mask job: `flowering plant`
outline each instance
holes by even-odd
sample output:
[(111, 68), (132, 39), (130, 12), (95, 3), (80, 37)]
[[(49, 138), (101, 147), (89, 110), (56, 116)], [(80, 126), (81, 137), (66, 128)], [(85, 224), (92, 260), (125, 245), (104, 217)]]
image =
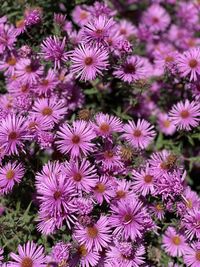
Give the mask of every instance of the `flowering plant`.
[(35, 1), (35, 6), (27, 6), (26, 1), (8, 1), (2, 5), (3, 14), (0, 18), (0, 69), (1, 73), (0, 106), (0, 267), (90, 267), (187, 266), (196, 267), (200, 266), (200, 199), (199, 195), (200, 143), (200, 93), (199, 86), (200, 76), (199, 1), (152, 0), (102, 1), (72, 1), (68, 4), (63, 1)]

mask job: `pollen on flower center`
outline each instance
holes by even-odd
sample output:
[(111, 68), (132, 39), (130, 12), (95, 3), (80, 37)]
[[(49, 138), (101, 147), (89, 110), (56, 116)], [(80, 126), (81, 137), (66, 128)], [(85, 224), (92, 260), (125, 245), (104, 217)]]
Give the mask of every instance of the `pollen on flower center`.
[(183, 119), (188, 118), (190, 114), (189, 114), (188, 110), (183, 110), (183, 112), (182, 110), (180, 114)]
[(165, 62), (173, 62), (174, 60), (175, 59), (171, 56), (167, 56), (165, 59)]
[(10, 59), (9, 57), (7, 61), (6, 61), (8, 65), (13, 66), (15, 65), (17, 61), (15, 57), (10, 57)]
[(132, 64), (126, 64), (124, 68), (124, 72), (127, 73), (133, 73), (131, 74), (135, 73), (136, 70), (134, 65)]
[(75, 173), (73, 177), (74, 181), (78, 182), (81, 181), (82, 177), (83, 176), (79, 173), (76, 173), (76, 175)]
[(42, 80), (41, 84), (44, 86), (46, 86), (50, 83), (49, 82), (47, 79), (43, 79), (45, 80)]
[(101, 35), (103, 32), (103, 30), (101, 29), (97, 29), (96, 32), (96, 34)]
[(9, 170), (8, 170), (6, 174), (6, 178), (10, 180), (13, 179), (13, 178), (15, 174), (15, 172), (11, 169)]
[(133, 134), (135, 137), (139, 137), (143, 134), (142, 133), (140, 130), (136, 129)]
[(34, 122), (30, 122), (28, 128), (31, 130), (35, 130), (38, 124), (37, 123), (33, 121)]
[(108, 132), (110, 127), (107, 123), (102, 123), (99, 128), (101, 128), (99, 129), (103, 132)]
[(197, 250), (195, 255), (197, 260), (200, 261), (200, 250)]
[(26, 85), (22, 85), (21, 88), (21, 92), (23, 92), (23, 93), (28, 91), (28, 86)]
[(153, 23), (158, 23), (159, 21), (158, 17), (153, 17), (152, 20)]
[(171, 124), (169, 120), (165, 120), (164, 122), (163, 120), (163, 124), (165, 128), (168, 128), (170, 125)]
[(95, 190), (99, 193), (103, 193), (104, 192), (106, 188), (104, 184), (103, 183), (99, 183), (95, 186)]
[(162, 211), (163, 210), (163, 206), (161, 204), (157, 204), (155, 208), (156, 208), (157, 211)]
[(121, 198), (125, 197), (126, 194), (125, 191), (121, 190), (117, 191), (116, 194), (117, 198), (121, 199)]
[(48, 116), (52, 115), (53, 111), (50, 107), (45, 107), (42, 111), (42, 115), (47, 116)]
[(89, 226), (87, 229), (88, 236), (91, 238), (93, 238), (97, 237), (98, 233), (98, 230), (96, 226)]
[(21, 267), (33, 267), (33, 260), (31, 258), (27, 257), (26, 257), (22, 260), (21, 265)]
[(126, 223), (131, 222), (133, 218), (132, 214), (128, 214), (128, 213), (124, 215), (124, 218), (123, 218)]
[(176, 245), (180, 245), (181, 244), (181, 240), (179, 236), (175, 236), (172, 238), (172, 242)]
[(60, 191), (56, 191), (53, 196), (54, 196), (55, 201), (56, 200), (60, 198), (62, 194), (61, 193)]
[(91, 65), (93, 62), (93, 58), (91, 57), (86, 57), (84, 62), (85, 62), (86, 65)]
[(111, 158), (115, 155), (114, 154), (112, 150), (107, 150), (109, 151), (105, 151), (104, 156), (106, 158)]
[(86, 245), (82, 245), (78, 248), (78, 252), (82, 257), (83, 255), (83, 257), (87, 255), (87, 250), (85, 246)]
[(28, 73), (31, 73), (33, 70), (31, 65), (29, 65), (25, 67), (25, 71)]
[(8, 139), (11, 140), (16, 140), (17, 138), (17, 134), (14, 130), (13, 132), (10, 132), (9, 136), (8, 134)]
[(78, 144), (80, 141), (80, 137), (78, 135), (74, 135), (72, 138), (72, 142), (75, 144)]
[(189, 62), (189, 66), (192, 68), (193, 68), (197, 67), (198, 63), (199, 62), (195, 59), (191, 59)]
[(82, 20), (87, 18), (88, 17), (88, 13), (84, 11), (83, 10), (80, 14), (80, 17)]
[(151, 183), (153, 179), (153, 176), (151, 175), (145, 175), (144, 177), (144, 181), (147, 183)]

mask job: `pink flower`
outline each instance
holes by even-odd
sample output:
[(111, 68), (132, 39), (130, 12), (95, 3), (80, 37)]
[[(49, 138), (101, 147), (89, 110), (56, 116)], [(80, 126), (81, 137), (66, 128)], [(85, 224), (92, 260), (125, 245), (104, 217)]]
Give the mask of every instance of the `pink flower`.
[(43, 73), (43, 66), (40, 65), (38, 61), (32, 61), (28, 58), (24, 58), (20, 60), (19, 61), (16, 65), (16, 69), (15, 74), (18, 80), (23, 80), (24, 83), (36, 84), (39, 78)]
[(15, 162), (11, 163), (9, 162), (4, 166), (0, 168), (0, 188), (1, 188), (0, 192), (6, 193), (10, 192), (15, 184), (20, 182), (24, 175), (24, 169), (22, 165), (22, 164)]
[(176, 126), (175, 126), (174, 122), (172, 122), (169, 118), (167, 114), (163, 113), (159, 114), (158, 115), (158, 122), (160, 131), (164, 133), (166, 135), (172, 135), (174, 134), (176, 130)]
[(77, 224), (74, 234), (75, 239), (82, 245), (86, 245), (85, 246), (90, 252), (94, 247), (96, 251), (102, 251), (102, 249), (107, 247), (111, 240), (110, 232), (111, 234), (111, 232), (108, 219), (106, 216), (101, 216), (97, 222), (86, 227), (81, 226), (83, 225)]
[(136, 36), (137, 32), (137, 29), (130, 21), (123, 19), (122, 20), (121, 19), (117, 25), (116, 23), (116, 31), (118, 34), (119, 35), (126, 39), (132, 39), (130, 38)]
[(54, 68), (61, 68), (61, 63), (66, 61), (68, 57), (67, 54), (67, 52), (65, 52), (66, 38), (65, 36), (61, 41), (57, 36), (52, 36), (54, 37), (48, 37), (42, 42), (41, 47), (42, 54), (45, 60), (54, 62)]
[(10, 255), (11, 257), (14, 261), (10, 261), (9, 264), (10, 267), (15, 267), (30, 266), (45, 267), (46, 265), (46, 258), (44, 254), (44, 249), (42, 246), (38, 246), (32, 241), (28, 241), (27, 243), (22, 246), (20, 244), (18, 247), (18, 251), (19, 255), (16, 254), (12, 252)]
[(78, 24), (80, 26), (82, 26), (86, 24), (91, 17), (90, 11), (89, 13), (88, 10), (82, 6), (77, 5), (74, 9), (72, 13), (72, 15), (74, 22)]
[(150, 123), (143, 119), (138, 119), (137, 123), (136, 123), (133, 121), (129, 121), (127, 125), (126, 123), (124, 127), (124, 132), (126, 132), (122, 134), (122, 138), (123, 138), (129, 142), (132, 146), (138, 149), (145, 149), (153, 140), (156, 134), (156, 133), (154, 130), (154, 128)]
[(186, 102), (181, 101), (174, 105), (169, 113), (169, 117), (172, 122), (176, 125), (179, 130), (186, 130), (188, 131), (192, 129), (192, 127), (196, 127), (199, 125), (200, 117), (200, 104), (194, 101), (190, 102), (187, 98), (185, 101)]
[(106, 255), (106, 260), (105, 267), (111, 267), (115, 266), (126, 267), (138, 267), (145, 263), (145, 249), (143, 245), (139, 244), (132, 244), (129, 242), (119, 242), (114, 246), (110, 246), (108, 251)]
[(77, 247), (77, 251), (75, 255), (73, 255), (73, 257), (70, 262), (70, 266), (74, 266), (73, 267), (77, 266), (77, 264), (81, 264), (79, 265), (82, 267), (96, 266), (98, 263), (100, 258), (100, 254), (95, 250), (92, 250), (88, 251), (88, 250), (84, 244)]
[(54, 123), (58, 123), (61, 119), (63, 119), (67, 111), (67, 107), (65, 107), (65, 104), (62, 99), (60, 100), (59, 100), (55, 98), (51, 98), (47, 99), (48, 98), (45, 98), (41, 99), (37, 99), (34, 104), (32, 111), (32, 115), (33, 114), (41, 118), (48, 117), (50, 121)]
[(185, 235), (191, 240), (195, 237), (200, 238), (200, 230), (199, 226), (200, 216), (200, 207), (196, 207), (191, 210), (187, 211), (189, 212), (184, 216), (182, 220), (182, 224), (186, 230), (185, 231)]
[(184, 52), (184, 53), (179, 55), (176, 61), (178, 69), (182, 77), (189, 77), (190, 81), (196, 81), (198, 77), (200, 74), (200, 48), (196, 47), (198, 48), (193, 48), (189, 50)]
[(85, 26), (84, 24), (83, 33), (83, 40), (89, 43), (94, 42), (102, 43), (102, 45), (105, 41), (105, 38), (109, 36), (109, 33), (111, 29), (114, 25), (115, 23), (112, 18), (108, 18), (105, 16), (101, 16), (97, 17), (93, 17)]
[(56, 73), (51, 69), (49, 69), (47, 75), (41, 79), (39, 81), (37, 85), (35, 86), (34, 91), (40, 96), (50, 96), (53, 90), (57, 86), (59, 82), (56, 76)]
[(195, 267), (199, 267), (200, 265), (200, 242), (198, 241), (196, 242), (194, 242), (189, 246), (188, 247), (185, 251), (183, 258), (184, 258), (184, 263), (188, 266)]
[(166, 29), (170, 22), (170, 16), (162, 6), (155, 4), (153, 4), (145, 11), (142, 18), (142, 22), (148, 26), (152, 32), (163, 31)]
[(134, 198), (130, 198), (126, 200), (121, 200), (116, 203), (117, 204), (111, 205), (111, 211), (112, 213), (109, 219), (110, 223), (110, 224), (114, 229), (113, 234), (119, 236), (120, 236), (126, 240), (128, 240), (130, 237), (133, 242), (137, 237), (142, 237), (142, 232), (144, 228), (144, 221), (145, 211), (141, 202)]
[(147, 164), (145, 170), (142, 169), (140, 172), (133, 170), (132, 175), (133, 180), (132, 183), (132, 187), (134, 192), (142, 195), (145, 196), (149, 194), (153, 194), (155, 192), (154, 183), (154, 177), (151, 173), (150, 169), (149, 168), (149, 164)]
[(171, 256), (174, 257), (180, 257), (185, 254), (185, 253), (187, 246), (186, 239), (184, 235), (177, 233), (176, 229), (172, 227), (168, 227), (166, 231), (163, 236), (163, 240), (162, 241), (164, 250)]
[(82, 156), (81, 155), (81, 153), (86, 156), (89, 152), (93, 151), (93, 148), (94, 144), (90, 141), (95, 138), (95, 135), (93, 130), (87, 122), (81, 120), (79, 121), (74, 121), (72, 125), (66, 124), (60, 127), (60, 131), (56, 132), (59, 140), (55, 142), (57, 143), (58, 148), (62, 153), (66, 154), (70, 153), (70, 156), (73, 158)]
[(82, 80), (93, 80), (95, 79), (97, 75), (102, 75), (102, 71), (106, 69), (108, 65), (108, 54), (106, 50), (105, 49), (101, 49), (97, 47), (92, 47), (86, 46), (82, 44), (73, 51), (71, 52), (70, 56), (72, 63), (71, 68), (71, 72), (73, 73)]
[(113, 73), (114, 76), (120, 79), (125, 82), (132, 83), (130, 82), (134, 82), (140, 79), (143, 79), (147, 77), (149, 67), (144, 59), (138, 56), (129, 56), (124, 63), (120, 66), (116, 67), (116, 69)]
[(107, 137), (111, 135), (115, 132), (121, 132), (122, 130), (122, 123), (119, 118), (116, 117), (111, 115), (100, 113), (98, 113), (95, 117), (95, 123), (92, 124), (92, 127), (93, 125), (95, 131), (98, 135), (103, 137)]
[(3, 70), (6, 76), (7, 75), (14, 75), (15, 70), (17, 62), (17, 60), (18, 60), (14, 54), (9, 54), (11, 55), (7, 55), (5, 59), (1, 61), (0, 62), (0, 68), (1, 72)]
[(104, 198), (107, 203), (110, 203), (111, 200), (114, 196), (115, 195), (112, 186), (113, 188), (113, 182), (106, 176), (104, 175), (99, 178), (99, 181), (97, 181), (93, 191), (94, 197), (101, 206), (101, 203), (102, 205)]
[(71, 200), (73, 195), (74, 195), (74, 186), (70, 180), (66, 178), (63, 174), (56, 176), (53, 173), (49, 179), (45, 179), (44, 181), (38, 181), (36, 185), (37, 189), (38, 197), (41, 203), (41, 208), (48, 211), (52, 216), (55, 216), (63, 213), (67, 214), (67, 215), (73, 211), (73, 205)]
[(88, 160), (84, 159), (80, 162), (76, 159), (77, 160), (71, 160), (70, 162), (66, 162), (64, 165), (63, 170), (64, 175), (72, 182), (75, 187), (77, 191), (84, 191), (88, 193), (90, 192), (92, 187), (94, 187), (97, 181), (98, 176), (97, 175), (94, 165), (92, 166)]
[(25, 118), (21, 117), (22, 116), (17, 116), (13, 114), (14, 115), (9, 115), (4, 119), (2, 119), (0, 129), (0, 145), (3, 149), (8, 155), (19, 154), (19, 151), (23, 149), (24, 145), (23, 141), (27, 139), (28, 139), (26, 126), (25, 122)]

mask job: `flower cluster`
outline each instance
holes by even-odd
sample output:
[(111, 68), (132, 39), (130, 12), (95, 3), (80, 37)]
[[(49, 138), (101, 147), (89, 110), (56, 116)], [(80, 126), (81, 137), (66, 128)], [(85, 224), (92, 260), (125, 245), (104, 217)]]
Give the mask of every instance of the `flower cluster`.
[[(61, 2), (59, 6), (62, 12), (54, 14), (53, 21), (54, 31), (49, 35), (42, 36), (42, 41), (37, 44), (26, 41), (26, 35), (31, 38), (32, 30), (42, 27), (44, 11), (39, 7), (26, 7), (22, 18), (17, 21), (15, 27), (8, 19), (6, 15), (0, 18), (0, 71), (2, 72), (5, 91), (1, 91), (0, 100), (0, 204), (0, 220), (17, 206), (16, 211), (22, 209), (26, 217), (30, 209), (34, 220), (23, 243), (18, 245), (15, 250), (10, 250), (10, 242), (3, 237), (0, 241), (0, 267), (88, 267), (92, 266), (107, 267), (169, 266), (173, 267), (182, 266), (200, 267), (200, 198), (197, 193), (195, 171), (199, 171), (199, 150), (200, 108), (200, 51), (198, 33), (200, 27), (199, 12), (200, 6), (198, 1), (151, 0), (147, 1), (131, 0), (125, 1), (139, 14), (133, 22), (122, 16), (126, 9), (121, 1), (96, 1), (91, 5), (76, 5), (69, 15)], [(25, 211), (23, 193), (32, 202)], [(15, 228), (21, 230), (21, 224)]]

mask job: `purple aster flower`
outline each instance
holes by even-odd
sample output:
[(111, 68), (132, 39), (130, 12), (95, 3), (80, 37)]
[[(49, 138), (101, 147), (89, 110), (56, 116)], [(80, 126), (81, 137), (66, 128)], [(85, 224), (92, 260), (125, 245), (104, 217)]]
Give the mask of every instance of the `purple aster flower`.
[(66, 40), (65, 36), (61, 41), (58, 37), (54, 36), (52, 37), (48, 37), (42, 42), (41, 47), (41, 51), (43, 56), (45, 60), (54, 62), (54, 68), (61, 68), (61, 63), (66, 61), (68, 57), (66, 51), (65, 53)]
[(122, 132), (122, 123), (119, 118), (116, 117), (111, 115), (101, 113), (97, 113), (95, 117), (95, 123), (92, 124), (97, 135), (104, 137), (108, 137), (109, 136), (113, 134), (111, 133), (118, 132)]
[(154, 177), (152, 174), (150, 169), (149, 168), (149, 164), (147, 164), (145, 169), (143, 171), (143, 169), (139, 172), (133, 170), (132, 175), (133, 180), (132, 183), (132, 187), (134, 192), (142, 195), (145, 196), (148, 194), (153, 194), (155, 191), (154, 185), (155, 181), (154, 182)]
[(79, 224), (76, 225), (76, 228), (74, 234), (75, 239), (82, 245), (85, 245), (86, 249), (89, 251), (95, 248), (96, 251), (102, 251), (102, 249), (108, 247), (109, 244), (111, 240), (110, 232), (111, 234), (111, 232), (108, 219), (106, 216), (101, 216), (97, 222), (93, 224), (87, 225), (89, 226), (85, 227)]
[(185, 203), (186, 208), (188, 209), (186, 210), (191, 210), (191, 209), (200, 207), (200, 199), (198, 195), (194, 190), (193, 192), (189, 186), (184, 190), (182, 197)]
[(199, 207), (197, 208), (193, 208), (193, 209), (188, 211), (188, 213), (186, 213), (182, 219), (182, 224), (185, 229), (185, 235), (191, 240), (195, 237), (200, 238), (200, 229), (199, 225), (200, 217), (200, 211)]
[(65, 103), (62, 99), (60, 100), (57, 99), (52, 97), (53, 98), (48, 98), (38, 99), (36, 100), (33, 107), (32, 114), (33, 114), (41, 118), (48, 117), (50, 121), (54, 123), (58, 123), (61, 119), (63, 119), (67, 111), (67, 106), (66, 108)]
[(57, 264), (61, 264), (67, 262), (67, 261), (69, 257), (69, 251), (70, 247), (71, 247), (69, 243), (65, 243), (61, 241), (62, 242), (55, 243), (57, 244), (53, 246), (51, 250), (50, 257), (53, 259), (51, 260), (57, 263)]
[(200, 117), (200, 106), (198, 102), (193, 101), (191, 102), (187, 99), (186, 98), (185, 102), (181, 101), (174, 105), (169, 113), (169, 117), (172, 122), (176, 125), (178, 129), (182, 130), (186, 130), (188, 131), (192, 129), (192, 127), (196, 127), (199, 125)]
[(94, 197), (101, 206), (101, 203), (102, 205), (104, 198), (107, 203), (110, 203), (111, 199), (112, 198), (113, 198), (115, 194), (113, 188), (113, 182), (105, 175), (104, 175), (100, 177), (95, 186), (93, 191)]
[(2, 147), (6, 154), (11, 155), (15, 154), (19, 154), (19, 150), (23, 150), (24, 145), (23, 141), (28, 139), (26, 126), (25, 122), (25, 118), (21, 117), (22, 116), (17, 116), (13, 114), (14, 115), (9, 115), (4, 119), (2, 119), (0, 129), (0, 147)]
[(91, 190), (93, 186), (94, 187), (97, 181), (98, 176), (97, 175), (94, 165), (92, 166), (88, 160), (84, 159), (80, 162), (76, 159), (77, 160), (71, 160), (70, 162), (66, 162), (64, 165), (63, 172), (66, 177), (71, 181), (77, 190), (78, 191), (86, 191), (88, 194)]
[(42, 13), (40, 8), (28, 8), (30, 9), (26, 9), (25, 12), (24, 16), (25, 18), (25, 25), (29, 27), (33, 25), (37, 24), (41, 22), (41, 19)]
[(10, 162), (0, 168), (0, 192), (6, 193), (10, 192), (15, 184), (20, 182), (24, 175), (24, 169), (22, 165), (22, 164), (16, 162), (10, 163)]
[(94, 203), (93, 203), (94, 201), (90, 198), (91, 199), (81, 197), (74, 199), (74, 205), (75, 205), (77, 210), (76, 212), (80, 215), (86, 215), (92, 212)]
[(130, 83), (142, 79), (146, 78), (148, 73), (148, 68), (149, 68), (146, 61), (142, 58), (138, 56), (129, 56), (123, 64), (122, 62), (122, 65), (116, 67), (116, 69), (113, 73), (114, 76), (122, 80), (122, 81)]
[(155, 4), (153, 4), (143, 13), (142, 22), (148, 26), (152, 32), (164, 31), (166, 29), (170, 22), (170, 16), (162, 6)]
[(49, 69), (47, 74), (46, 77), (41, 78), (38, 82), (36, 86), (35, 84), (34, 91), (40, 96), (47, 97), (45, 96), (50, 96), (53, 90), (55, 89), (59, 82), (56, 76), (56, 72), (51, 69)]
[(105, 267), (111, 267), (115, 266), (126, 267), (138, 267), (144, 264), (145, 262), (145, 249), (143, 245), (139, 244), (133, 244), (129, 242), (117, 242), (115, 245), (110, 247), (106, 254), (106, 262)]
[(62, 153), (66, 154), (70, 153), (71, 158), (79, 157), (82, 155), (80, 154), (86, 155), (90, 152), (92, 152), (94, 144), (90, 142), (92, 141), (91, 140), (95, 138), (95, 135), (93, 130), (89, 124), (86, 122), (81, 120), (79, 121), (74, 121), (72, 125), (66, 124), (60, 127), (60, 131), (56, 132), (59, 140), (55, 142), (57, 143), (58, 148)]
[(143, 119), (138, 119), (137, 123), (136, 123), (133, 121), (129, 121), (127, 125), (126, 123), (124, 126), (124, 132), (126, 132), (122, 134), (122, 138), (123, 138), (129, 142), (132, 146), (138, 149), (145, 149), (153, 140), (156, 134), (156, 133), (154, 130), (154, 128), (150, 123)]
[(83, 267), (96, 266), (98, 263), (100, 258), (100, 254), (96, 251), (94, 250), (90, 250), (90, 251), (85, 247), (87, 246), (83, 244), (83, 245), (78, 246), (76, 250), (77, 250), (75, 254), (72, 257), (71, 262), (70, 260), (70, 265), (71, 267), (75, 267), (79, 265), (79, 263), (81, 267)]
[(200, 243), (198, 240), (197, 242), (193, 242), (190, 246), (189, 245), (185, 252), (183, 257), (184, 259), (184, 263), (187, 265), (185, 266), (198, 267), (200, 266)]
[(17, 62), (17, 57), (13, 54), (9, 54), (11, 55), (7, 55), (4, 60), (0, 61), (0, 70), (3, 71), (4, 71), (4, 75), (9, 75), (7, 76), (14, 75), (15, 69)]
[(161, 150), (163, 151), (153, 153), (149, 161), (150, 165), (150, 168), (155, 176), (160, 176), (169, 172), (173, 171), (176, 167), (177, 156), (173, 154), (166, 150)]
[(163, 236), (162, 243), (164, 244), (162, 245), (164, 249), (170, 256), (175, 257), (180, 257), (184, 255), (186, 251), (187, 246), (186, 239), (184, 235), (177, 232), (176, 229), (170, 226), (171, 227), (168, 227)]
[(32, 241), (28, 241), (27, 243), (22, 246), (20, 244), (18, 247), (18, 255), (12, 252), (10, 255), (10, 257), (15, 261), (9, 261), (8, 266), (13, 267), (25, 267), (23, 266), (30, 267), (30, 266), (45, 267), (46, 265), (46, 258), (44, 254), (44, 249), (42, 246), (38, 246)]
[(184, 53), (179, 55), (176, 61), (177, 65), (177, 67), (182, 77), (189, 77), (190, 81), (196, 81), (200, 74), (200, 48), (193, 48), (189, 50), (184, 52)]
[(15, 28), (12, 26), (10, 26), (6, 24), (4, 26), (0, 27), (0, 54), (3, 54), (7, 47), (10, 51), (13, 48), (14, 44), (16, 41), (16, 36), (17, 36)]
[(16, 65), (16, 69), (15, 74), (18, 80), (22, 81), (25, 83), (36, 84), (40, 76), (43, 75), (43, 66), (40, 65), (38, 61), (31, 61), (31, 59), (27, 58), (22, 58), (21, 61), (20, 59)]
[(134, 198), (130, 198), (126, 200), (121, 200), (119, 201), (115, 204), (111, 205), (111, 211), (112, 213), (109, 219), (110, 223), (110, 224), (114, 229), (113, 234), (121, 237), (128, 241), (129, 237), (133, 241), (138, 237), (142, 237), (142, 232), (144, 229), (144, 219), (146, 216), (146, 211), (143, 206), (142, 202), (141, 202)]
[(72, 13), (72, 17), (74, 22), (78, 24), (79, 26), (83, 26), (84, 25), (88, 22), (91, 17), (91, 13), (87, 10), (87, 7), (83, 5), (81, 6), (77, 5), (74, 9)]
[(101, 16), (97, 17), (92, 17), (92, 21), (91, 19), (83, 28), (83, 40), (88, 43), (90, 43), (92, 42), (104, 44), (105, 42), (105, 37), (106, 39), (109, 35), (109, 32), (114, 25), (115, 23), (112, 18), (108, 18), (105, 16)]
[(43, 181), (38, 181), (36, 184), (38, 196), (37, 198), (40, 200), (41, 205), (40, 205), (42, 209), (47, 210), (53, 216), (55, 216), (63, 213), (68, 215), (72, 218), (71, 219), (73, 223), (73, 215), (70, 214), (73, 210), (72, 198), (74, 194), (74, 187), (71, 181), (65, 177), (66, 176), (60, 174), (57, 178), (53, 173), (50, 178)]
[(168, 115), (163, 113), (160, 113), (158, 116), (158, 118), (159, 130), (165, 134), (166, 135), (172, 135), (174, 134), (176, 130), (176, 126), (175, 126), (174, 122), (173, 122), (170, 120)]
[(102, 71), (106, 69), (108, 65), (108, 54), (106, 50), (101, 48), (96, 47), (92, 47), (86, 46), (82, 44), (73, 51), (71, 52), (70, 57), (72, 62), (71, 69), (71, 73), (76, 74), (77, 77), (80, 77), (81, 80), (93, 80), (95, 79), (97, 75), (102, 75)]

